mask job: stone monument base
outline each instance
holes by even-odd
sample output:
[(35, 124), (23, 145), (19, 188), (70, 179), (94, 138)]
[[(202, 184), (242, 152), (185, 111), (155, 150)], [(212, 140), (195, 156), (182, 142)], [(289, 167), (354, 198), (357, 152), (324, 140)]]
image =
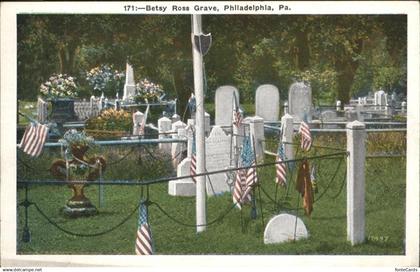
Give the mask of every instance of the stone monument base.
[(96, 215), (98, 212), (96, 207), (91, 203), (89, 199), (85, 198), (87, 199), (81, 200), (71, 200), (70, 198), (66, 204), (63, 209), (63, 213), (67, 216), (70, 217), (74, 217), (89, 216)]
[(176, 196), (195, 196), (196, 194), (196, 186), (194, 182), (189, 179), (181, 179), (179, 180), (175, 180), (169, 181), (168, 187), (168, 191), (169, 195)]

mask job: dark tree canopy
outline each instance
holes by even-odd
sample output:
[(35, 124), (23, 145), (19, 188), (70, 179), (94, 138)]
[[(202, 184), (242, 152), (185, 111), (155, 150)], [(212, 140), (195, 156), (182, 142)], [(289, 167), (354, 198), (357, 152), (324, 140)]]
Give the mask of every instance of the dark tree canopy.
[[(288, 88), (296, 79), (310, 82), (317, 103), (331, 103), (336, 99), (347, 102), (352, 95), (382, 88), (386, 91), (406, 92), (407, 38), (407, 19), (405, 15), (290, 15), (286, 16), (244, 15), (203, 15), (203, 32), (212, 32), (213, 44), (205, 58), (206, 98), (211, 99), (217, 86), (231, 84), (239, 87), (242, 101), (252, 101), (256, 87), (261, 84), (270, 83), (278, 86), (282, 97), (286, 97)], [(169, 96), (178, 97), (181, 112), (193, 88), (191, 34), (191, 17), (184, 15), (163, 16), (149, 15), (18, 15), (17, 21), (18, 43), (18, 99), (33, 99), (37, 97), (39, 85), (53, 73), (66, 73), (76, 77), (86, 96), (91, 95), (82, 72), (102, 64), (112, 64), (116, 69), (124, 70), (127, 59), (133, 65), (137, 80), (147, 77), (153, 81), (162, 84)]]

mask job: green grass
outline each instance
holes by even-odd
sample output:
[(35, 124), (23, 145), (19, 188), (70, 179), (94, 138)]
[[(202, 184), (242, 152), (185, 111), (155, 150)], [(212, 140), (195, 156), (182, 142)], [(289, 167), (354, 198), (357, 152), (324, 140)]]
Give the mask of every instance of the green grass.
[[(352, 247), (346, 240), (346, 187), (342, 188), (345, 168), (345, 162), (341, 163), (336, 179), (331, 178), (340, 163), (338, 159), (313, 161), (318, 167), (318, 192), (314, 198), (320, 198), (314, 205), (314, 210), (310, 218), (304, 215), (300, 203), (297, 215), (304, 220), (310, 234), (309, 239), (274, 245), (264, 245), (263, 240), (264, 228), (262, 224), (260, 209), (263, 208), (264, 224), (273, 216), (281, 212), (296, 213), (297, 194), (292, 183), (287, 193), (286, 188), (278, 188), (277, 199), (282, 200), (281, 205), (277, 206), (269, 198), (275, 198), (274, 167), (260, 168), (258, 173), (261, 185), (270, 197), (261, 192), (262, 199), (257, 198), (258, 216), (256, 220), (250, 220), (250, 207), (246, 206), (242, 212), (235, 208), (220, 221), (207, 227), (205, 232), (197, 234), (195, 228), (178, 224), (170, 220), (154, 205), (150, 206), (149, 213), (156, 253), (164, 255), (189, 254), (293, 254), (360, 255), (404, 254), (405, 216), (405, 159), (368, 159), (366, 163), (366, 243)], [(38, 212), (33, 205), (29, 207), (29, 226), (33, 237), (30, 243), (20, 242), (24, 223), (24, 207), (18, 207), (17, 250), (18, 254), (133, 254), (138, 216), (137, 212), (124, 224), (109, 234), (95, 237), (79, 237), (63, 233), (47, 222)], [(108, 229), (117, 224), (130, 214), (139, 202), (141, 194), (141, 186), (105, 186), (105, 207), (99, 208), (99, 214), (93, 217), (73, 219), (64, 217), (60, 211), (71, 194), (71, 190), (65, 185), (31, 185), (29, 192), (29, 200), (35, 202), (49, 217), (63, 228), (79, 233), (95, 233)], [(105, 172), (105, 179), (146, 179), (175, 175), (167, 158), (154, 150), (152, 151), (157, 160), (151, 159), (144, 150), (136, 150), (119, 164), (109, 165)], [(167, 184), (150, 185), (150, 200), (157, 203), (178, 220), (186, 224), (195, 224), (195, 197), (175, 197), (168, 195)], [(22, 178), (51, 178), (46, 170), (54, 159), (60, 156), (58, 151), (45, 152), (38, 160), (30, 160), (26, 155), (19, 153), (19, 157), (41, 171), (31, 171), (18, 163), (18, 175)], [(221, 215), (232, 205), (231, 194), (226, 194), (207, 198), (207, 217), (209, 222)], [(116, 161), (130, 150), (126, 148), (111, 148), (103, 152), (109, 162)], [(98, 208), (98, 187), (93, 185), (86, 188), (86, 194)], [(23, 200), (24, 192), (23, 188), (18, 188), (18, 202)], [(268, 148), (274, 152), (276, 144), (267, 142)], [(314, 149), (314, 153), (321, 154), (328, 151)], [(288, 180), (295, 181), (296, 174)]]

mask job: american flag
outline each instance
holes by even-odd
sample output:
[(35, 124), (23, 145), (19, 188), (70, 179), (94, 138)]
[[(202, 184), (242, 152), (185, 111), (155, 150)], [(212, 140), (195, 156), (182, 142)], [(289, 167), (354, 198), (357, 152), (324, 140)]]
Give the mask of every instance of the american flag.
[(251, 192), (253, 188), (257, 183), (258, 181), (256, 169), (256, 166), (255, 159), (250, 166), (246, 171), (245, 187), (242, 195), (241, 202), (244, 203), (251, 199)]
[(283, 155), (280, 147), (276, 158), (276, 177), (275, 182), (280, 185), (285, 186), (287, 182), (286, 181), (286, 167), (287, 169), (286, 163), (283, 162)]
[(31, 123), (29, 126), (27, 126), (20, 144), (19, 146), (23, 151), (31, 156), (36, 157), (40, 155), (43, 149), (44, 144), (46, 140), (48, 133), (48, 128), (46, 125), (42, 125), (38, 123), (36, 124)]
[(241, 205), (242, 189), (243, 180), (244, 176), (243, 174), (243, 170), (237, 170), (236, 172), (236, 176), (234, 186), (233, 195), (232, 193), (233, 199), (233, 203), (237, 205), (235, 206), (240, 209), (241, 209)]
[(233, 125), (238, 128), (239, 128), (240, 125), (243, 119), (241, 111), (240, 112), (239, 107), (235, 107), (233, 111), (233, 117), (232, 115)]
[[(192, 149), (191, 156), (190, 173), (191, 176), (195, 176), (196, 174), (196, 143), (195, 136), (193, 133)], [(192, 178), (195, 184), (196, 182), (196, 177), (192, 177)]]
[(301, 148), (305, 151), (309, 151), (311, 147), (312, 143), (311, 131), (307, 123), (303, 121), (302, 121), (299, 128), (299, 132), (301, 135)]
[(153, 255), (154, 250), (153, 249), (152, 240), (152, 236), (150, 228), (148, 222), (148, 217), (146, 204), (142, 203), (140, 204), (139, 213), (138, 229), (137, 232), (136, 243), (135, 250), (137, 255)]

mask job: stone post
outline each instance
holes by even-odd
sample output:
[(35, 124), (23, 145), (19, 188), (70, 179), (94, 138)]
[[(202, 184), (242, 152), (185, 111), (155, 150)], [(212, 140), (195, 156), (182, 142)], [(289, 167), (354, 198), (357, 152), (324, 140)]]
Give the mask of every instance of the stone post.
[(340, 111), (341, 109), (341, 102), (342, 101), (338, 100), (336, 102), (336, 111)]
[[(166, 117), (163, 117), (158, 120), (158, 132), (161, 133), (169, 132), (171, 129), (171, 127), (172, 123), (170, 119)], [(170, 153), (171, 151), (171, 144), (169, 143), (160, 143), (159, 145), (159, 149), (160, 149), (166, 153)], [(168, 134), (160, 134), (158, 139), (162, 139), (168, 138), (172, 137)]]
[(264, 151), (265, 147), (264, 136), (264, 119), (258, 116), (253, 116), (255, 117), (250, 118), (250, 134), (253, 140), (254, 140), (255, 150), (256, 156), (258, 161), (263, 161), (264, 159)]
[(407, 108), (407, 104), (405, 101), (401, 103), (401, 113), (406, 113)]
[(194, 134), (193, 131), (194, 131), (193, 129), (195, 126), (195, 119), (188, 119), (187, 122), (187, 126), (191, 126), (192, 128), (187, 130), (187, 157), (190, 158), (191, 158), (192, 153), (193, 135)]
[(346, 125), (347, 133), (347, 151), (349, 155), (347, 159), (347, 240), (351, 242), (352, 245), (363, 243), (365, 239), (365, 140), (366, 136), (365, 125), (357, 120)]
[[(180, 162), (180, 158), (182, 158), (182, 153), (184, 149), (182, 149), (186, 146), (182, 143), (175, 142), (177, 143), (172, 143), (171, 150), (171, 156), (173, 163), (175, 169), (176, 169), (179, 162)], [(172, 134), (172, 138), (176, 139), (180, 139), (186, 136), (186, 132), (185, 129), (187, 125), (181, 121), (178, 121), (172, 124), (172, 131), (174, 131), (178, 134)]]
[(210, 114), (206, 112), (204, 114), (204, 121), (205, 131), (205, 135), (208, 136), (210, 132), (211, 129), (210, 124)]
[(288, 103), (286, 100), (284, 103), (284, 115), (288, 114)]
[(140, 135), (140, 130), (141, 124), (143, 121), (143, 120), (145, 117), (143, 113), (139, 111), (137, 111), (137, 112), (133, 114), (133, 135)]
[(181, 120), (181, 119), (179, 115), (175, 113), (171, 118), (172, 118), (172, 122), (174, 123)]
[[(287, 143), (292, 143), (293, 141), (293, 128), (294, 130), (293, 123), (293, 118), (290, 114), (285, 114), (281, 119), (282, 134), (282, 138), (281, 141)], [(284, 147), (284, 153), (287, 160), (293, 160), (294, 158), (294, 146), (291, 144), (285, 144)]]

